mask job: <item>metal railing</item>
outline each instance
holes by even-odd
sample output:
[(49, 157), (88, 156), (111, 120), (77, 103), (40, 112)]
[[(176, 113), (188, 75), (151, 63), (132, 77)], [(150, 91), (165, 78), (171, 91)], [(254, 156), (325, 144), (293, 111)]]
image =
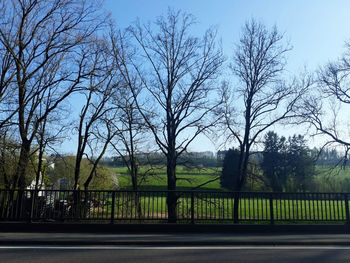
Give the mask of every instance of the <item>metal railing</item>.
[[(100, 191), (46, 190), (0, 190), (0, 221), (49, 221), (82, 222), (86, 221), (120, 223), (133, 222), (138, 223), (153, 222), (168, 222), (167, 197), (170, 191)], [(247, 223), (251, 222), (266, 223), (301, 222), (350, 223), (349, 212), (349, 193), (281, 193), (259, 192), (230, 192), (208, 191), (175, 191), (177, 199), (177, 223), (206, 223), (210, 222), (233, 223), (235, 216), (234, 204), (238, 201), (238, 222)]]

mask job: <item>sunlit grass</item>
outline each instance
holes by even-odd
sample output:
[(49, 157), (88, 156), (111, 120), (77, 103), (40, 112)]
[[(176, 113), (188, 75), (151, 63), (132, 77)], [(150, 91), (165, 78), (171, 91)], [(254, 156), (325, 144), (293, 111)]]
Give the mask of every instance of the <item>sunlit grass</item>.
[[(182, 166), (177, 166), (177, 190), (190, 190), (199, 186), (220, 176), (221, 168), (213, 168), (189, 169)], [(141, 167), (140, 172), (139, 170), (140, 176), (148, 170), (148, 174), (141, 179), (140, 184), (140, 189), (143, 190), (167, 190), (167, 186), (166, 167), (159, 167), (153, 168), (150, 172), (149, 167)], [(127, 167), (119, 167), (117, 168), (110, 168), (117, 174), (119, 183), (119, 189), (131, 189), (132, 185), (130, 176), (127, 172)], [(220, 179), (209, 183), (201, 187), (201, 189), (206, 190), (222, 190), (220, 183)]]

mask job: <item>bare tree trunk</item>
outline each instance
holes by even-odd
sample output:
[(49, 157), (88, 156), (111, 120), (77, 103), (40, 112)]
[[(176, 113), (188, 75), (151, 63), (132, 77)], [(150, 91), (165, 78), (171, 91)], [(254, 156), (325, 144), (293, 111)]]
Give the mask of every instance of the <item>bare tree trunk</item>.
[(39, 153), (38, 158), (38, 162), (36, 174), (35, 183), (35, 190), (38, 190), (40, 188), (39, 185), (40, 177), (42, 177), (41, 185), (42, 185), (43, 177), (42, 168), (43, 164), (44, 146), (43, 142), (44, 138), (42, 137), (44, 136), (42, 133), (40, 140)]
[[(1, 157), (0, 161), (1, 173), (2, 173), (5, 187), (5, 189), (9, 189), (8, 190), (11, 188), (11, 184), (9, 180), (7, 171), (6, 170), (6, 157), (5, 150), (1, 152)], [(5, 138), (4, 140), (4, 144), (3, 148), (5, 145)]]
[[(238, 192), (235, 196), (234, 205), (234, 223), (238, 223), (239, 221), (239, 210), (240, 196), (241, 198), (240, 192), (241, 192), (246, 180), (247, 176), (247, 172), (248, 166), (249, 156), (248, 151), (249, 153), (249, 146), (247, 151), (247, 149), (241, 150), (239, 163), (237, 181), (235, 187), (235, 192)], [(241, 149), (244, 149), (244, 147), (241, 147)]]
[(22, 143), (20, 153), (19, 160), (17, 168), (15, 186), (14, 184), (14, 188), (18, 187), (19, 189), (24, 190), (26, 186), (26, 184), (25, 180), (26, 176), (27, 166), (29, 162), (30, 148), (30, 143), (28, 140), (24, 140)]
[[(140, 195), (138, 191), (138, 169), (136, 161), (134, 156), (134, 152), (132, 151), (131, 151), (132, 153), (130, 157), (130, 173), (132, 181), (133, 190), (135, 190), (135, 201), (136, 211), (139, 219), (143, 218), (142, 217), (142, 211)], [(131, 148), (132, 150), (134, 146), (131, 143)]]
[(168, 107), (167, 114), (167, 135), (168, 141), (167, 164), (167, 178), (168, 190), (169, 190), (167, 199), (168, 211), (168, 223), (176, 223), (177, 219), (177, 201), (178, 197), (175, 191), (176, 189), (176, 168), (177, 162), (176, 143), (175, 128), (175, 124), (174, 119), (172, 115), (171, 104), (171, 94), (172, 90), (168, 90), (168, 96), (167, 103)]
[[(81, 164), (83, 156), (87, 142), (87, 132), (83, 133), (83, 123), (87, 109), (87, 107), (82, 111), (82, 115), (80, 117), (80, 121), (78, 131), (79, 132), (78, 139), (78, 144), (76, 156), (74, 172), (74, 183), (73, 190), (77, 190), (79, 187), (79, 181)], [(89, 104), (89, 99), (88, 102)]]
[(80, 169), (82, 158), (82, 157), (80, 154), (76, 156), (76, 163), (74, 171), (74, 183), (73, 190), (78, 190), (79, 186), (80, 187), (78, 183), (79, 181), (80, 173)]
[(169, 190), (167, 199), (168, 213), (168, 222), (171, 223), (176, 223), (177, 219), (177, 215), (176, 211), (178, 195), (174, 192), (176, 189), (176, 158), (174, 153), (169, 153), (167, 157), (167, 178), (168, 190)]

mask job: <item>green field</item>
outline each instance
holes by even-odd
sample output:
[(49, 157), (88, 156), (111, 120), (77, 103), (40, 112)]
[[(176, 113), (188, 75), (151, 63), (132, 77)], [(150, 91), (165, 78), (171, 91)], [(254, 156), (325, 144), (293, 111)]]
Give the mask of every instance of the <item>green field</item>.
[[(221, 168), (215, 168), (189, 169), (180, 165), (177, 169), (177, 177), (179, 178), (177, 181), (177, 190), (191, 190), (196, 187), (207, 182), (216, 178), (220, 175)], [(166, 167), (159, 167), (152, 170), (149, 175), (145, 176), (141, 183), (140, 189), (155, 190), (167, 190), (167, 186)], [(111, 168), (118, 175), (119, 185), (120, 189), (131, 189), (131, 179), (127, 172), (126, 167), (120, 167), (118, 168)], [(216, 180), (205, 185), (200, 189), (207, 190), (223, 190), (220, 185), (220, 180)], [(149, 170), (147, 167), (142, 167), (140, 170), (140, 174), (142, 174)]]
[[(316, 166), (316, 171), (315, 176), (311, 177), (309, 191), (316, 192), (350, 192), (350, 167), (346, 167)], [(197, 168), (190, 169), (180, 165), (177, 169), (177, 177), (180, 178), (177, 182), (177, 190), (191, 190), (196, 187), (220, 176), (221, 168), (207, 168), (195, 169)], [(158, 167), (153, 169), (151, 173), (142, 180), (140, 189), (157, 190), (167, 190), (166, 167)], [(118, 176), (120, 189), (131, 189), (131, 178), (127, 173), (127, 169), (123, 166), (118, 168), (111, 168)], [(224, 190), (220, 184), (220, 180), (216, 180), (201, 187), (202, 190)], [(140, 170), (140, 174), (143, 174), (148, 168), (143, 166)]]
[(322, 192), (350, 192), (350, 167), (344, 167), (322, 166), (316, 166), (316, 175), (312, 179), (313, 191)]

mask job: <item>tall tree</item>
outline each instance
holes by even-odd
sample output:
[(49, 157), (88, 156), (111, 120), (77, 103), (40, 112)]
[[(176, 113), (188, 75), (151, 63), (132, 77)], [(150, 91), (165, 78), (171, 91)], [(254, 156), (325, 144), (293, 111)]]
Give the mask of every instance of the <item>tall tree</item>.
[(114, 124), (116, 132), (115, 142), (111, 144), (121, 158), (123, 162), (126, 166), (131, 177), (132, 185), (133, 190), (138, 190), (140, 178), (139, 177), (139, 162), (137, 156), (140, 152), (140, 147), (145, 141), (144, 137), (146, 134), (146, 130), (143, 119), (136, 107), (134, 98), (129, 89), (121, 89), (115, 98), (115, 102), (118, 112)]
[[(75, 190), (79, 188), (79, 184), (81, 164), (84, 156), (88, 156), (87, 150), (89, 147), (94, 158), (89, 158), (93, 168), (88, 178), (84, 184), (86, 191), (96, 170), (98, 163), (103, 156), (110, 142), (116, 134), (113, 130), (112, 121), (116, 115), (113, 113), (117, 108), (110, 102), (119, 88), (119, 81), (113, 65), (113, 60), (109, 59), (106, 42), (95, 38), (95, 42), (85, 48), (89, 50), (89, 61), (86, 66), (90, 68), (90, 73), (88, 80), (81, 86), (85, 85), (82, 95), (86, 98), (81, 110), (77, 129), (78, 135), (78, 142), (76, 156), (74, 188)], [(97, 145), (102, 148), (99, 150), (93, 146), (93, 141), (98, 141)], [(100, 152), (96, 157), (96, 151)], [(104, 129), (106, 133), (102, 135)], [(103, 141), (101, 146), (101, 140)]]
[(110, 35), (111, 43), (111, 55), (115, 60), (118, 69), (121, 73), (123, 81), (122, 88), (120, 88), (114, 97), (113, 102), (116, 106), (117, 110), (116, 119), (114, 123), (115, 129), (118, 131), (115, 139), (112, 143), (113, 148), (118, 154), (122, 161), (126, 166), (131, 177), (133, 190), (138, 190), (139, 182), (139, 163), (137, 159), (137, 155), (139, 152), (139, 146), (145, 141), (142, 137), (145, 133), (147, 129), (142, 116), (139, 111), (138, 108), (142, 107), (143, 114), (151, 115), (145, 111), (143, 105), (136, 105), (136, 99), (142, 90), (142, 83), (141, 79), (136, 72), (129, 70), (132, 64), (134, 50), (130, 47), (130, 43), (128, 43), (126, 34), (116, 30), (112, 26)]
[(97, 15), (99, 6), (93, 1), (53, 0), (46, 1), (42, 0), (9, 0), (3, 4), (6, 11), (0, 18), (0, 41), (1, 49), (9, 53), (10, 59), (13, 63), (13, 72), (8, 73), (16, 75), (11, 83), (16, 97), (10, 116), (15, 112), (16, 117), (12, 118), (18, 128), (18, 136), (21, 142), (21, 146), (14, 187), (25, 188), (26, 171), (29, 161), (32, 143), (42, 122), (62, 103), (74, 92), (78, 89), (80, 81), (87, 73), (84, 68), (85, 58), (83, 50), (78, 51), (78, 47), (88, 39), (98, 28), (101, 22)]
[[(137, 44), (138, 63), (131, 56), (132, 62), (126, 63), (125, 49), (121, 43), (120, 52), (116, 57), (121, 71), (127, 84), (135, 95), (132, 79), (132, 70), (141, 81), (144, 88), (140, 96), (135, 97), (136, 105), (146, 124), (152, 133), (156, 143), (167, 160), (167, 178), (168, 190), (176, 190), (176, 169), (178, 157), (183, 153), (198, 135), (202, 133), (217, 121), (208, 118), (211, 111), (217, 106), (211, 99), (216, 86), (213, 80), (217, 79), (220, 67), (223, 62), (222, 50), (216, 47), (216, 31), (212, 29), (207, 30), (202, 38), (192, 36), (190, 30), (195, 21), (191, 15), (177, 11), (169, 10), (167, 16), (162, 16), (157, 19), (154, 28), (150, 25), (143, 25), (138, 22), (128, 30), (132, 38)], [(176, 222), (177, 195), (173, 192), (169, 192), (167, 203), (170, 222)], [(157, 118), (150, 118), (148, 111), (144, 111), (140, 106), (142, 98), (147, 100), (147, 105), (153, 105), (152, 111)]]
[[(286, 63), (286, 59), (285, 55), (291, 48), (283, 42), (283, 37), (274, 26), (270, 31), (262, 24), (253, 20), (249, 20), (243, 27), (241, 36), (239, 41), (235, 48), (235, 52), (232, 60), (231, 69), (239, 84), (238, 88), (231, 91), (227, 85), (223, 85), (223, 95), (225, 102), (223, 110), (225, 122), (229, 136), (238, 142), (240, 152), (237, 181), (235, 184), (235, 191), (240, 191), (244, 185), (247, 177), (247, 169), (251, 150), (259, 137), (270, 127), (293, 116), (293, 109), (295, 104), (303, 91), (298, 91), (294, 85), (287, 85), (282, 77)], [(238, 219), (238, 211), (239, 201), (234, 202), (235, 219), (236, 223)], [(237, 103), (237, 100), (241, 100), (242, 109)]]

